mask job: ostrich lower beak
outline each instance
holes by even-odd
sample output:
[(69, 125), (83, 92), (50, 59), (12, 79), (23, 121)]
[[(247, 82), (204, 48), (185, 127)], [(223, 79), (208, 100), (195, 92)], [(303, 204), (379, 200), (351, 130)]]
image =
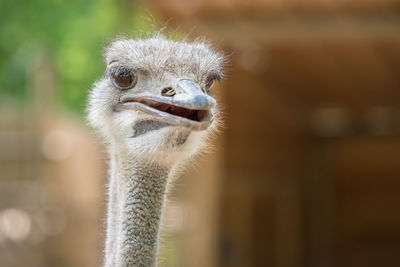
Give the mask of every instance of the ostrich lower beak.
[(120, 98), (120, 104), (123, 109), (127, 109), (140, 110), (153, 116), (152, 119), (173, 125), (186, 127), (198, 131), (207, 129), (211, 124), (214, 119), (212, 109), (215, 107), (216, 103), (215, 99), (204, 93), (198, 85), (189, 80), (180, 80), (177, 85), (175, 95), (166, 97), (153, 95), (148, 93), (137, 95), (126, 95)]

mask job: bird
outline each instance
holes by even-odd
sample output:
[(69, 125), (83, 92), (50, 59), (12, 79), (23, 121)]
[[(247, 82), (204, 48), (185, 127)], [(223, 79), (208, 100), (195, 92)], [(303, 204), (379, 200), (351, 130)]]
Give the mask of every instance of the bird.
[(106, 68), (103, 76), (93, 84), (88, 97), (87, 114), (88, 122), (102, 138), (109, 157), (109, 177), (107, 189), (108, 201), (106, 217), (106, 231), (103, 267), (144, 267), (157, 266), (158, 251), (163, 210), (166, 204), (166, 197), (169, 186), (182, 169), (196, 159), (198, 154), (206, 150), (210, 140), (221, 122), (220, 109), (212, 87), (215, 81), (221, 81), (224, 77), (225, 55), (204, 39), (190, 40), (185, 39), (179, 40), (168, 38), (160, 34), (143, 38), (121, 38), (113, 40), (105, 49), (104, 56)]

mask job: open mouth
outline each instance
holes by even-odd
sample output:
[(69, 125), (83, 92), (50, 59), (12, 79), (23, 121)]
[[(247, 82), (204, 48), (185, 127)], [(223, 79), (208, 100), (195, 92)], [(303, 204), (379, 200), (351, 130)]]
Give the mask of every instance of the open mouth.
[(200, 122), (204, 119), (208, 112), (207, 110), (195, 110), (177, 106), (170, 104), (155, 101), (151, 100), (151, 101), (147, 100), (143, 102), (141, 102), (141, 103), (158, 110), (176, 116), (188, 119), (194, 121)]
[(168, 103), (159, 100), (152, 97), (121, 97), (121, 104), (126, 108), (133, 108), (141, 110), (157, 117), (162, 121), (175, 125), (179, 125), (191, 128), (195, 130), (202, 130), (208, 127), (211, 123), (213, 119), (212, 114), (210, 110), (192, 109), (180, 106), (178, 103)]

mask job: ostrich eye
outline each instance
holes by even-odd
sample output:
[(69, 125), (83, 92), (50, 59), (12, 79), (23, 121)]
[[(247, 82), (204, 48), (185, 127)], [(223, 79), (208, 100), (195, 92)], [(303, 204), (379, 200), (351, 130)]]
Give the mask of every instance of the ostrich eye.
[(136, 76), (132, 71), (128, 70), (120, 70), (118, 71), (112, 75), (112, 80), (115, 86), (122, 89), (127, 89), (131, 88), (135, 86), (137, 80)]
[(213, 75), (209, 75), (206, 79), (205, 83), (205, 87), (206, 91), (209, 91), (213, 85), (215, 81), (216, 80), (220, 80), (218, 75), (212, 74)]

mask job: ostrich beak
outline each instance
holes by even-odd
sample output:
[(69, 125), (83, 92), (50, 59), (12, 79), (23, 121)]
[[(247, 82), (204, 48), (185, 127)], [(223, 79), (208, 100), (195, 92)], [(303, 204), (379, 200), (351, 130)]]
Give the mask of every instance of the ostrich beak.
[(190, 109), (205, 110), (209, 110), (215, 107), (216, 103), (215, 99), (203, 92), (203, 91), (199, 85), (192, 81), (187, 79), (182, 79), (178, 81), (177, 86), (176, 94), (173, 98), (173, 102), (182, 107)]
[(177, 83), (175, 88), (163, 88), (168, 89), (165, 95), (159, 96), (152, 93), (147, 93), (135, 95), (128, 94), (121, 97), (119, 108), (128, 109), (140, 110), (153, 116), (153, 119), (168, 123), (172, 125), (177, 125), (186, 127), (198, 131), (207, 129), (211, 124), (214, 119), (212, 109), (215, 107), (216, 103), (215, 99), (203, 92), (203, 91), (199, 85), (192, 81), (187, 79), (180, 79)]

